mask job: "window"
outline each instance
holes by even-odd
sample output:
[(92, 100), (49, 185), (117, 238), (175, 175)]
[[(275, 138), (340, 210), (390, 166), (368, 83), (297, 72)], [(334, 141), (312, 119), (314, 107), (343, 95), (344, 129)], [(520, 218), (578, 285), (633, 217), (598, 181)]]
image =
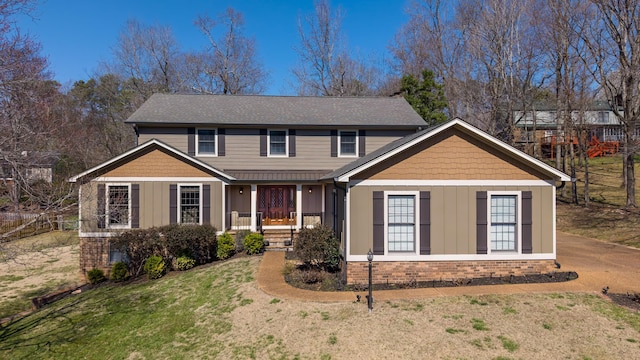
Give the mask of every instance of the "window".
[(608, 124), (609, 122), (609, 112), (605, 111), (602, 111), (598, 112), (598, 122), (601, 124)]
[(492, 194), (490, 204), (490, 235), (491, 251), (517, 251), (517, 237), (518, 235), (516, 230), (518, 225), (517, 212), (518, 214), (518, 199), (517, 195), (508, 194), (502, 195)]
[(357, 156), (357, 131), (339, 131), (339, 156)]
[(130, 227), (130, 185), (107, 185), (107, 226), (113, 228), (125, 228)]
[(415, 222), (416, 217), (415, 210), (415, 195), (389, 195), (387, 201), (387, 226), (388, 248), (388, 252), (415, 252), (415, 239), (416, 235)]
[(128, 262), (128, 258), (126, 254), (126, 253), (112, 247), (110, 247), (109, 252), (109, 263), (112, 264), (118, 262), (123, 262), (127, 263)]
[(191, 186), (183, 185), (179, 187), (179, 212), (178, 210), (179, 217), (178, 222), (184, 224), (201, 224), (201, 188), (199, 185)]
[(269, 141), (268, 139), (269, 147), (269, 156), (287, 156), (288, 151), (288, 147), (287, 130), (269, 130), (268, 135), (269, 133)]
[(197, 129), (197, 156), (216, 156), (216, 140), (217, 134), (215, 129)]

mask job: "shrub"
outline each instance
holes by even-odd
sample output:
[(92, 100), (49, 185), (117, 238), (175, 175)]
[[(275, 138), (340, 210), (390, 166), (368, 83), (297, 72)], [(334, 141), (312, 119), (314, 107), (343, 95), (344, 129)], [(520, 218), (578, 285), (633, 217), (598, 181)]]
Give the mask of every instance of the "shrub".
[(313, 228), (305, 228), (300, 231), (294, 245), (294, 251), (296, 255), (305, 265), (319, 267), (332, 271), (337, 270), (341, 262), (340, 249), (340, 241), (335, 237), (332, 229), (324, 225), (318, 225)]
[(163, 276), (166, 270), (165, 262), (161, 256), (153, 255), (145, 260), (144, 267), (144, 271), (146, 272), (149, 279), (155, 279), (159, 278)]
[(247, 254), (252, 255), (261, 253), (264, 249), (264, 238), (262, 234), (256, 233), (250, 233), (245, 236), (244, 241), (244, 247)]
[(195, 259), (185, 255), (176, 258), (174, 268), (179, 271), (183, 271), (188, 270), (194, 267), (195, 265)]
[(235, 240), (229, 233), (225, 232), (217, 238), (217, 259), (223, 260), (228, 258), (234, 254), (235, 248)]
[(110, 239), (110, 246), (126, 254), (132, 275), (137, 276), (142, 272), (146, 259), (153, 255), (160, 255), (165, 258), (176, 258), (183, 255), (187, 255), (195, 260), (195, 264), (199, 265), (212, 261), (216, 256), (216, 229), (209, 225), (167, 225), (169, 226), (158, 227), (142, 230), (135, 230), (124, 232)]
[(128, 276), (128, 272), (127, 265), (123, 262), (119, 261), (121, 262), (118, 262), (114, 263), (111, 269), (110, 277), (112, 281), (116, 282), (125, 281)]
[(97, 284), (106, 280), (103, 270), (94, 268), (94, 269), (88, 271), (87, 273), (87, 277), (90, 283), (93, 284)]

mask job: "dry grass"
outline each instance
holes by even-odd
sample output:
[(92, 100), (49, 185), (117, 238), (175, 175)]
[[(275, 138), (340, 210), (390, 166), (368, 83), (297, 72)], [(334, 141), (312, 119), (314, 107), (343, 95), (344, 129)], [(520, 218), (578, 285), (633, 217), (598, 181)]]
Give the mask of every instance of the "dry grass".
[[(625, 209), (626, 199), (626, 193), (622, 183), (622, 160), (620, 156), (602, 158), (590, 159), (589, 164), (590, 192), (590, 203), (589, 208), (584, 208), (584, 172), (582, 167), (576, 174), (580, 206), (570, 205), (570, 183), (565, 189), (565, 196), (558, 195), (557, 220), (557, 230), (616, 243), (640, 248), (640, 209)], [(636, 176), (640, 176), (640, 158), (636, 162)], [(636, 192), (639, 196), (638, 187), (636, 185)]]

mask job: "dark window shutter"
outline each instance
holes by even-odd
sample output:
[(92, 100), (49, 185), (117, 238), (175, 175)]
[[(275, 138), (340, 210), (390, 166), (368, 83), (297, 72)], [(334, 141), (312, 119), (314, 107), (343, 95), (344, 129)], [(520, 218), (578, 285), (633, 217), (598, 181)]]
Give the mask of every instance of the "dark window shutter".
[(225, 156), (226, 154), (226, 149), (225, 151), (226, 144), (225, 139), (226, 129), (222, 128), (224, 129), (218, 129), (218, 156)]
[(296, 131), (295, 129), (291, 129), (290, 131), (289, 129), (289, 157), (295, 157), (296, 155)]
[(211, 210), (210, 212), (211, 204), (211, 196), (210, 185), (206, 184), (202, 186), (202, 190), (203, 202), (202, 201), (203, 206), (202, 223), (205, 224), (211, 224)]
[(131, 228), (139, 228), (140, 226), (139, 200), (139, 184), (132, 184), (131, 187)]
[(365, 145), (366, 141), (366, 131), (364, 130), (359, 130), (358, 139), (359, 144), (358, 145), (359, 154), (357, 156), (362, 157), (366, 155), (366, 149)]
[(487, 226), (488, 222), (487, 205), (487, 191), (480, 191), (476, 193), (476, 206), (477, 228), (476, 232), (477, 240), (476, 246), (477, 250), (477, 254), (487, 254), (488, 250), (487, 245)]
[(532, 245), (532, 191), (523, 191), (522, 194), (522, 254), (530, 254), (533, 252)]
[(178, 206), (177, 201), (178, 203), (177, 190), (177, 184), (170, 184), (169, 187), (170, 187), (169, 202), (170, 202), (169, 207), (169, 220), (170, 224), (176, 224), (177, 222), (177, 216)]
[(188, 128), (187, 132), (188, 134), (188, 146), (187, 144), (188, 155), (194, 156), (196, 154), (195, 133), (195, 128)]
[(422, 255), (430, 255), (430, 191), (421, 191), (420, 194), (420, 253)]
[(97, 187), (97, 225), (100, 230), (106, 227), (106, 202), (105, 198), (106, 194), (106, 186), (103, 184), (98, 184)]
[(373, 191), (373, 254), (376, 255), (384, 255), (384, 192), (380, 191)]
[(260, 156), (262, 157), (266, 157), (267, 155), (267, 129), (260, 129)]
[(338, 143), (337, 145), (338, 139), (338, 131), (336, 130), (332, 130), (330, 131), (331, 141), (331, 157), (337, 157), (338, 155)]

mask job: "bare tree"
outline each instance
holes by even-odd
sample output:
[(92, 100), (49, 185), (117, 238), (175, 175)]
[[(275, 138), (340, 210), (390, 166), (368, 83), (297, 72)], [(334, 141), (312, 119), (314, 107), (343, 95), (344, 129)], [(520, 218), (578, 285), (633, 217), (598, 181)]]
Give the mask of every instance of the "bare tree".
[[(243, 33), (244, 20), (243, 15), (230, 7), (215, 20), (207, 16), (200, 16), (194, 23), (207, 39), (209, 47), (200, 53), (185, 55), (183, 80), (185, 87), (194, 92), (210, 94), (258, 94), (264, 91), (264, 86), (267, 75), (257, 57), (254, 39), (246, 37)], [(222, 32), (218, 37), (215, 33), (219, 27)]]
[(343, 16), (339, 8), (332, 12), (328, 0), (319, 0), (314, 3), (315, 12), (303, 19), (299, 19), (298, 30), (300, 37), (300, 44), (296, 48), (299, 58), (299, 63), (292, 71), (298, 82), (298, 94), (303, 95), (326, 96), (350, 96), (369, 95), (375, 92), (374, 86), (376, 82), (376, 71), (364, 63), (350, 56), (343, 38), (341, 27)]
[(592, 23), (580, 29), (590, 57), (596, 63), (592, 68), (594, 77), (604, 93), (614, 113), (622, 125), (624, 150), (623, 156), (624, 162), (623, 171), (626, 190), (626, 207), (637, 207), (635, 191), (634, 156), (639, 148), (634, 136), (640, 115), (640, 2), (636, 1), (606, 0), (591, 0), (596, 10)]
[(176, 92), (180, 90), (179, 67), (182, 55), (174, 38), (171, 28), (167, 26), (147, 26), (134, 19), (128, 20), (125, 27), (121, 32), (116, 46), (113, 51), (115, 63), (107, 66), (107, 73), (116, 73), (125, 81), (131, 81), (134, 89), (146, 99), (156, 92)]

